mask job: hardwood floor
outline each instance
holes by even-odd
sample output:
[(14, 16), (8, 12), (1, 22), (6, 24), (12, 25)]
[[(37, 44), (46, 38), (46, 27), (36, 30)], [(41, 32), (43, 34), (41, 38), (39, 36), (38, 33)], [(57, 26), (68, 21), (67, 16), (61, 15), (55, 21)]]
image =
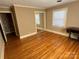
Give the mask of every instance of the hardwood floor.
[(79, 59), (79, 41), (75, 40), (69, 39), (66, 37), (59, 35), (48, 32), (44, 32), (46, 31), (39, 33), (38, 34), (24, 39), (20, 40), (16, 37), (12, 36), (8, 36), (8, 43), (6, 44), (5, 51), (5, 59)]

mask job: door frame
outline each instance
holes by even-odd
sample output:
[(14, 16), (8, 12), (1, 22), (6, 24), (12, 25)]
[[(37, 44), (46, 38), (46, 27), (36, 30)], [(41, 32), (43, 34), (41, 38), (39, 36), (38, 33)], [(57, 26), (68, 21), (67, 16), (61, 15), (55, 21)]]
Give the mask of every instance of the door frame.
[[(44, 15), (44, 26), (43, 30), (47, 29), (46, 28), (46, 12), (44, 11), (35, 11), (35, 13), (43, 13)], [(37, 28), (36, 24), (35, 22), (36, 30)]]
[[(3, 25), (0, 19), (0, 26), (1, 32), (4, 42), (7, 42), (7, 38), (5, 32), (3, 28)], [(1, 16), (0, 15), (0, 17), (1, 17)]]
[[(0, 22), (1, 32), (3, 39), (5, 43), (7, 42), (7, 38), (5, 32), (3, 28), (3, 25), (0, 19)], [(6, 11), (0, 11), (1, 15), (3, 13), (10, 13), (12, 12), (8, 10)], [(0, 17), (1, 17), (1, 16), (0, 15)]]
[[(10, 13), (12, 18), (13, 23), (16, 35), (17, 36), (18, 36), (16, 30), (14, 21), (13, 14), (11, 11), (0, 11), (1, 14)], [(7, 42), (7, 38), (5, 32), (3, 28), (3, 25), (0, 19), (1, 31), (3, 32), (1, 32), (4, 38), (4, 41)], [(1, 17), (1, 16), (0, 15), (0, 17)]]
[(5, 43), (7, 42), (7, 40), (6, 36), (3, 31), (1, 24), (0, 23), (0, 28), (1, 34)]

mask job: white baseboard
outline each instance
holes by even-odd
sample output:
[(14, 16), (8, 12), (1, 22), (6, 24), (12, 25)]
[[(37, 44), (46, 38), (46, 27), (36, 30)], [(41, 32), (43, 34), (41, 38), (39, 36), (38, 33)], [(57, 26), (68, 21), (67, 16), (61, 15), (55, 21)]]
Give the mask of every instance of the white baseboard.
[(14, 31), (10, 32), (4, 32), (7, 34), (13, 33)]
[(37, 28), (37, 29), (44, 30), (44, 28), (38, 27)]
[(31, 33), (23, 36), (20, 36), (20, 40), (21, 39), (34, 35), (38, 33), (37, 32), (33, 32), (35, 33)]
[[(68, 34), (55, 31), (48, 29), (39, 28), (39, 29), (43, 29), (42, 30), (54, 33), (61, 35), (68, 37)], [(37, 32), (33, 32), (35, 33), (28, 34), (20, 37), (20, 39), (22, 39), (33, 35), (37, 34)]]
[(55, 33), (61, 35), (68, 37), (68, 34), (63, 33), (55, 31), (49, 29), (45, 29), (40, 27), (36, 28), (38, 29), (50, 32)]
[(68, 37), (68, 34), (65, 34), (60, 32), (54, 31), (47, 29), (44, 30), (50, 32), (55, 33), (61, 35)]

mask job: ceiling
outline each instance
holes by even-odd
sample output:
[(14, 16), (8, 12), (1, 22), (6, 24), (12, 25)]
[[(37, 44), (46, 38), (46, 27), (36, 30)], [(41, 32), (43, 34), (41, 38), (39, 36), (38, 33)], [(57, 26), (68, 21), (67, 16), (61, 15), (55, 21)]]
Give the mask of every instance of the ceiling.
[(5, 6), (10, 6), (14, 4), (20, 5), (29, 6), (41, 8), (47, 8), (61, 4), (65, 3), (69, 3), (77, 0), (62, 0), (62, 2), (57, 2), (57, 0), (0, 0), (0, 5)]

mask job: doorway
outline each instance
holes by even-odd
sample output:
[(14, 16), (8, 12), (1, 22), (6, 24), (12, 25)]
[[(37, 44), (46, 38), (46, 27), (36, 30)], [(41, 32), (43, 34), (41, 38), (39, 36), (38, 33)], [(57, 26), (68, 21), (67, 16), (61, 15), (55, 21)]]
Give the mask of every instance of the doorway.
[(7, 42), (8, 41), (8, 37), (11, 36), (16, 36), (16, 34), (13, 22), (12, 15), (11, 13), (0, 13), (0, 23), (2, 30), (4, 38), (4, 41)]
[(37, 30), (37, 32), (43, 32), (44, 30), (45, 28), (46, 30), (46, 13), (45, 12), (37, 11), (35, 13), (35, 22)]

